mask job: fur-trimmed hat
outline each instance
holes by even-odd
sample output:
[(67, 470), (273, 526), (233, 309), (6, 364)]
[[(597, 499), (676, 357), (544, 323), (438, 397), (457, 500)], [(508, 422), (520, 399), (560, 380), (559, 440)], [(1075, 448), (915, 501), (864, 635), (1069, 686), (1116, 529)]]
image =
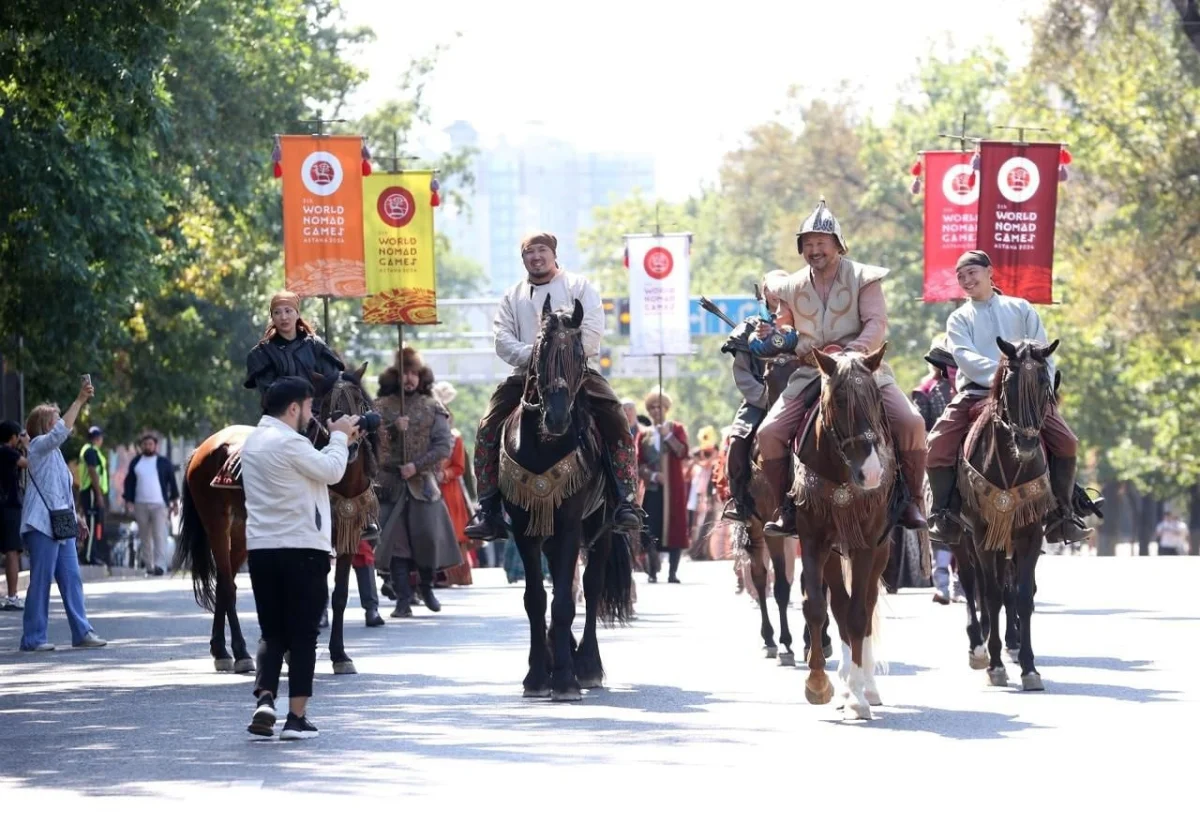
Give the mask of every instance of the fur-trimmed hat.
[(419, 372), (424, 367), (424, 363), (418, 352), (413, 347), (405, 347), (400, 354), (399, 365), (402, 372)]

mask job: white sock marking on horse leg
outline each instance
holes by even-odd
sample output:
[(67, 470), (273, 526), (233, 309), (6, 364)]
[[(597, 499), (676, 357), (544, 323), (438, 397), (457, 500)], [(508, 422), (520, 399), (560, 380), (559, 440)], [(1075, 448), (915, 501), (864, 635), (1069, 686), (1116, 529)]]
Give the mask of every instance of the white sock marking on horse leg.
[(875, 677), (876, 663), (874, 653), (873, 637), (869, 636), (864, 639), (863, 646), (863, 669), (865, 682), (864, 689), (864, 695), (869, 705), (881, 705), (882, 703)]

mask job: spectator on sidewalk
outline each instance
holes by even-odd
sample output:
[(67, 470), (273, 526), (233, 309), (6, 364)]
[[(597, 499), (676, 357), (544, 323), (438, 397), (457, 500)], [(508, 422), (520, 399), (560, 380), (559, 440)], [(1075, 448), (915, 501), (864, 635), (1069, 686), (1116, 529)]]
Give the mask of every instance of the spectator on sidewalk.
[(87, 564), (109, 564), (109, 555), (104, 533), (104, 524), (109, 488), (109, 478), (107, 458), (103, 449), (104, 433), (100, 426), (92, 426), (88, 431), (87, 442), (81, 450), (79, 458), (79, 493), (81, 509), (85, 517), (88, 531), (81, 550), (82, 561)]
[(168, 517), (177, 515), (180, 497), (173, 466), (169, 459), (157, 454), (158, 438), (152, 432), (142, 436), (140, 444), (141, 452), (130, 464), (125, 475), (123, 496), (126, 512), (133, 510), (141, 539), (143, 563), (148, 576), (161, 576), (166, 572), (163, 565), (167, 564)]
[(20, 481), (22, 472), (28, 465), (24, 452), (28, 445), (28, 438), (18, 423), (6, 420), (0, 423), (0, 554), (3, 552), (7, 590), (7, 598), (0, 598), (0, 610), (23, 610), (24, 604), (18, 595), (18, 583), (22, 546), (20, 533), (21, 523), (22, 493)]
[(61, 417), (57, 405), (44, 404), (34, 408), (25, 423), (30, 440), (28, 448), (28, 494), (24, 499), (21, 522), (22, 540), (29, 553), (30, 573), (23, 619), (21, 650), (42, 652), (56, 649), (48, 640), (49, 593), (51, 581), (56, 581), (65, 609), (75, 647), (100, 647), (106, 644), (94, 631), (87, 618), (77, 552), (78, 531), (87, 529), (75, 507), (71, 475), (61, 451), (83, 406), (95, 394), (90, 379), (85, 378), (76, 399)]
[(1163, 520), (1156, 526), (1155, 535), (1158, 545), (1158, 556), (1189, 555), (1189, 532), (1186, 524), (1170, 510), (1165, 510)]
[(280, 739), (291, 740), (316, 738), (318, 730), (305, 716), (312, 693), (319, 623), (328, 599), (327, 581), (332, 557), (330, 499), (327, 486), (336, 483), (346, 471), (349, 439), (356, 437), (357, 415), (329, 422), (330, 444), (318, 452), (305, 435), (312, 420), (313, 386), (304, 378), (286, 377), (273, 381), (264, 394), (265, 413), (242, 447), (242, 472), (247, 514), (246, 533), (250, 577), (262, 636), (254, 692), (258, 702), (248, 731), (257, 736), (272, 736), (276, 719), (275, 702), (284, 654), (289, 653), (289, 711)]

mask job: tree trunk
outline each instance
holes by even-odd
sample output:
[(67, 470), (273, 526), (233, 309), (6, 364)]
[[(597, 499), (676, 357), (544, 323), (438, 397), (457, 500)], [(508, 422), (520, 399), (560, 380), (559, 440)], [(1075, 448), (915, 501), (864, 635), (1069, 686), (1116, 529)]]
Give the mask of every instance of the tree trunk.
[(1180, 15), (1184, 32), (1194, 47), (1200, 52), (1200, 4), (1195, 0), (1171, 0)]
[(1196, 482), (1190, 489), (1188, 507), (1189, 542), (1193, 553), (1200, 554), (1200, 482)]
[(1105, 499), (1106, 518), (1100, 523), (1097, 532), (1097, 556), (1115, 556), (1120, 533), (1121, 516), (1123, 508), (1124, 498), (1121, 494), (1120, 485), (1115, 481), (1105, 481), (1102, 486), (1102, 495)]
[(1154, 536), (1154, 532), (1159, 520), (1159, 510), (1162, 504), (1150, 494), (1140, 495), (1140, 505), (1137, 522), (1137, 538), (1140, 556), (1148, 556), (1150, 544)]

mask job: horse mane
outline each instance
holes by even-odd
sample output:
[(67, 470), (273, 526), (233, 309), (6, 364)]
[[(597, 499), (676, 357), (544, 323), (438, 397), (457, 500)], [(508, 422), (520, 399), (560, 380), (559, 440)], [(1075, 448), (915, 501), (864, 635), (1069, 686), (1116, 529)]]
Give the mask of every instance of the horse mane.
[(552, 313), (544, 321), (535, 344), (532, 362), (532, 368), (535, 378), (535, 388), (542, 380), (550, 387), (564, 381), (566, 387), (578, 389), (582, 381), (583, 372), (586, 365), (586, 354), (583, 350), (581, 333), (576, 329), (561, 343), (555, 343), (555, 337), (546, 334), (558, 326), (566, 326), (560, 313)]
[[(1035, 358), (1031, 352), (1034, 342), (1027, 340), (1017, 341), (1017, 353), (1021, 360), (1032, 357), (1040, 368), (1034, 369), (1017, 368), (1017, 395), (1015, 412), (1020, 426), (1028, 426), (1034, 423), (1041, 424), (1044, 418), (1046, 407), (1053, 395), (1052, 388), (1041, 385), (1042, 369), (1046, 366), (1045, 362)], [(1013, 370), (1009, 356), (1002, 354), (987, 397), (987, 412), (995, 414), (1003, 409), (1004, 378)]]

